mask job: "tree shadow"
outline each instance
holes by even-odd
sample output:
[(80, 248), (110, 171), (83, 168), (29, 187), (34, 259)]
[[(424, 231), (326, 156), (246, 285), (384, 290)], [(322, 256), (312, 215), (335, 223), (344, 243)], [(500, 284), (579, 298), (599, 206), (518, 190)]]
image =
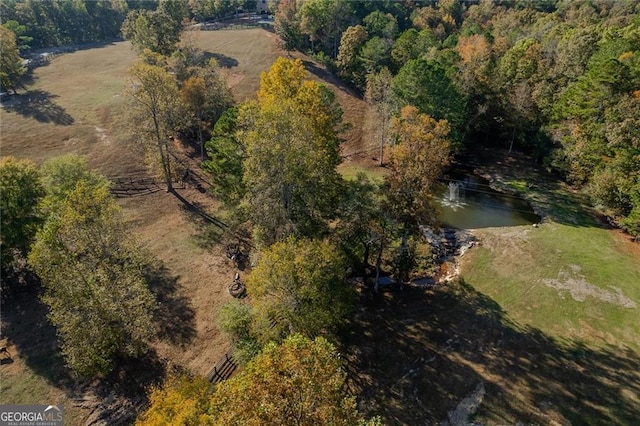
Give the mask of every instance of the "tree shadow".
[(163, 340), (167, 340), (173, 344), (183, 346), (191, 342), (196, 335), (195, 324), (195, 312), (190, 303), (189, 299), (179, 293), (178, 277), (172, 276), (170, 272), (164, 265), (159, 264), (153, 266), (146, 274), (150, 289), (155, 296), (157, 301), (157, 306), (153, 315), (153, 320), (157, 327), (158, 337)]
[(349, 373), (351, 386), (358, 393), (363, 411), (370, 415), (379, 414), (389, 424), (437, 424), (447, 419), (448, 414), (482, 382), (487, 393), (476, 415), (486, 424), (515, 424), (519, 422), (538, 424), (556, 423), (625, 425), (634, 423), (640, 410), (640, 356), (631, 349), (608, 346), (601, 349), (594, 349), (579, 341), (555, 339), (532, 327), (518, 325), (509, 320), (504, 310), (493, 300), (463, 282), (431, 290), (413, 288), (373, 295), (364, 291), (362, 305), (347, 339), (345, 351), (350, 362)]
[(18, 354), (24, 362), (35, 374), (44, 378), (48, 383), (67, 391), (71, 389), (75, 382), (71, 372), (66, 365), (58, 344), (56, 329), (47, 318), (48, 308), (40, 299), (42, 290), (37, 283), (30, 283), (30, 286), (14, 292), (11, 297), (3, 298), (1, 309), (2, 314), (1, 333), (7, 340), (7, 345), (14, 358)]
[(203, 56), (205, 60), (214, 59), (217, 61), (218, 65), (222, 68), (232, 68), (238, 66), (239, 64), (238, 60), (232, 57), (225, 55), (221, 53), (215, 53), (206, 51), (208, 52), (204, 52)]
[[(42, 290), (36, 282), (4, 299), (1, 308), (2, 315), (1, 331), (13, 358), (19, 356), (31, 372), (45, 379), (48, 384), (62, 390), (72, 398), (83, 401), (82, 405), (92, 411), (86, 424), (132, 424), (139, 412), (148, 406), (148, 391), (151, 386), (159, 384), (166, 376), (168, 367), (166, 361), (160, 358), (154, 349), (150, 348), (143, 355), (136, 357), (117, 355), (114, 360), (114, 368), (108, 376), (95, 380), (82, 380), (77, 378), (66, 365), (58, 343), (56, 329), (47, 318), (48, 307), (40, 300)], [(165, 269), (154, 274), (155, 293), (162, 305), (155, 314), (155, 320), (169, 327), (161, 326), (159, 335), (172, 341), (182, 342), (194, 336), (194, 311), (188, 307), (183, 298), (174, 295), (175, 279), (169, 277)], [(2, 364), (12, 363), (13, 359), (9, 362), (3, 360)]]
[(360, 97), (357, 91), (352, 87), (346, 84), (336, 76), (332, 73), (326, 69), (320, 66), (314, 62), (307, 60), (301, 60), (306, 70), (320, 79), (328, 83), (333, 85), (352, 96)]
[(58, 96), (42, 90), (31, 90), (27, 92), (19, 95), (19, 98), (12, 102), (9, 110), (28, 118), (32, 118), (39, 122), (46, 123), (51, 122), (60, 125), (70, 125), (74, 123), (73, 117), (66, 112), (63, 108), (51, 101)]

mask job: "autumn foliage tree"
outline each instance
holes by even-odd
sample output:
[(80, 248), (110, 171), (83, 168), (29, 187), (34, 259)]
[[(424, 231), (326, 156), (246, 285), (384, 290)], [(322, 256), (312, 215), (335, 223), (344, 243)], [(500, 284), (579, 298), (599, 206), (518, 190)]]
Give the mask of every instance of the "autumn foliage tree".
[(325, 241), (297, 240), (291, 237), (284, 241), (276, 243), (260, 253), (260, 261), (246, 281), (247, 289), (250, 296), (253, 314), (252, 328), (259, 341), (263, 344), (272, 340), (279, 341), (291, 333), (300, 333), (311, 338), (320, 335), (331, 336), (343, 323), (351, 307), (351, 289), (344, 283), (345, 265), (344, 260), (333, 245)]
[(437, 121), (429, 116), (418, 112), (417, 108), (409, 106), (403, 108), (399, 117), (393, 120), (392, 128), (398, 140), (391, 153), (390, 173), (385, 179), (390, 208), (393, 215), (402, 225), (405, 234), (418, 224), (429, 222), (433, 220), (433, 213), (429, 205), (429, 197), (437, 179), (440, 175), (444, 166), (448, 164), (450, 152), (450, 142), (448, 138), (450, 130), (446, 120)]
[(340, 357), (334, 346), (322, 337), (310, 339), (298, 334), (288, 337), (282, 344), (270, 343), (237, 376), (218, 384), (211, 393), (209, 383), (203, 378), (183, 376), (173, 376), (160, 388), (154, 388), (150, 394), (150, 407), (137, 419), (136, 426), (151, 426), (168, 424), (233, 426), (238, 425), (333, 425), (337, 426), (382, 425), (378, 417), (365, 421), (357, 410), (355, 399), (345, 391), (346, 375), (342, 369)]
[(334, 346), (325, 339), (320, 337), (313, 340), (297, 334), (288, 338), (280, 345), (271, 342), (238, 376), (218, 385), (212, 398), (211, 411), (213, 425), (263, 424), (296, 425), (357, 425), (361, 419), (356, 407), (354, 398), (348, 396), (345, 391), (346, 376), (341, 367), (341, 361)]
[(305, 80), (306, 72), (300, 60), (295, 61), (279, 58), (267, 73), (263, 73), (257, 102), (245, 104), (240, 108), (238, 137), (244, 149), (243, 181), (247, 190), (246, 207), (254, 227), (254, 237), (267, 245), (293, 234), (302, 237), (311, 237), (319, 235), (326, 230), (328, 220), (334, 217), (341, 179), (336, 170), (340, 161), (338, 132), (340, 128), (341, 110), (335, 103), (334, 94), (313, 81)]
[(175, 120), (175, 112), (179, 95), (177, 84), (174, 77), (165, 69), (159, 66), (138, 62), (129, 69), (129, 85), (126, 92), (134, 101), (134, 105), (139, 108), (138, 113), (131, 116), (132, 120), (136, 121), (140, 129), (144, 132), (144, 136), (157, 148), (156, 152), (162, 167), (163, 174), (167, 187), (167, 191), (173, 191), (171, 167), (169, 138), (172, 125)]

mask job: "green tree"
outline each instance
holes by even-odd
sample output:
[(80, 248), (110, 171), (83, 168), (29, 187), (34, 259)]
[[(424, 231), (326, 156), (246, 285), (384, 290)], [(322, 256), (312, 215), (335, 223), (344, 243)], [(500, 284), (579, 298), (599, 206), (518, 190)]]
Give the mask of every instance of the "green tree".
[(309, 337), (321, 335), (330, 336), (344, 323), (352, 303), (352, 289), (345, 284), (345, 263), (338, 250), (327, 241), (297, 240), (291, 237), (285, 241), (276, 243), (260, 253), (260, 260), (248, 278), (246, 284), (251, 300), (254, 315), (253, 328), (260, 343), (264, 344), (272, 340), (278, 341), (292, 333), (301, 333)]
[(245, 151), (245, 159), (243, 163), (243, 182), (247, 189), (246, 202), (249, 215), (254, 227), (254, 236), (259, 241), (268, 245), (291, 234), (303, 237), (314, 237), (326, 231), (329, 220), (335, 217), (335, 208), (342, 180), (335, 168), (340, 163), (338, 131), (341, 119), (341, 111), (335, 103), (335, 97), (330, 91), (314, 82), (304, 79), (306, 72), (301, 62), (279, 58), (269, 71), (263, 74), (257, 103), (248, 104), (241, 108), (239, 120), (241, 131), (238, 136)]
[(211, 414), (213, 425), (267, 424), (276, 425), (357, 425), (361, 418), (357, 411), (354, 398), (348, 397), (345, 391), (346, 376), (341, 367), (341, 362), (335, 347), (323, 338), (309, 339), (300, 335), (293, 335), (284, 341), (282, 345), (270, 344), (237, 376), (218, 385), (212, 398)]
[(132, 98), (140, 109), (140, 113), (131, 115), (131, 119), (137, 122), (142, 116), (143, 122), (149, 122), (148, 133), (154, 141), (159, 159), (162, 165), (163, 173), (167, 187), (167, 191), (173, 191), (170, 157), (170, 151), (169, 140), (171, 128), (174, 119), (176, 104), (179, 94), (175, 78), (162, 67), (147, 64), (140, 62), (129, 68), (129, 85), (127, 91), (128, 95)]
[(437, 120), (447, 120), (451, 129), (451, 138), (457, 148), (461, 144), (464, 124), (465, 102), (448, 75), (445, 67), (434, 60), (417, 59), (408, 61), (395, 77), (392, 87), (397, 96), (407, 104), (417, 107), (421, 113), (426, 114)]
[(386, 14), (378, 10), (371, 13), (364, 18), (363, 22), (368, 33), (372, 36), (376, 36), (384, 39), (391, 40), (395, 39), (398, 28), (398, 24), (396, 19), (392, 14), (388, 13)]
[(16, 37), (16, 41), (17, 47), (20, 53), (28, 52), (31, 48), (29, 44), (33, 41), (33, 37), (27, 35), (27, 29), (25, 25), (22, 25), (18, 22), (14, 20), (8, 20), (2, 24), (2, 26), (14, 32)]
[(237, 127), (238, 109), (234, 107), (228, 109), (217, 122), (214, 128), (211, 139), (206, 144), (207, 154), (209, 159), (203, 163), (203, 168), (210, 173), (213, 193), (229, 206), (237, 205), (244, 198), (246, 191), (243, 181), (244, 169), (245, 149), (236, 136)]
[(140, 247), (131, 237), (123, 222), (118, 208), (105, 186), (94, 186), (81, 179), (50, 214), (38, 235), (27, 260), (40, 278), (45, 289), (43, 299), (49, 308), (49, 318), (57, 328), (64, 357), (70, 368), (79, 375), (85, 377), (103, 376), (109, 372), (117, 355), (141, 355), (154, 333), (152, 314), (155, 301), (147, 286), (144, 273), (149, 261)]
[(367, 73), (377, 72), (383, 67), (390, 65), (390, 61), (391, 41), (375, 36), (366, 41), (360, 50), (359, 59)]
[(26, 69), (22, 64), (22, 59), (19, 55), (18, 48), (16, 44), (16, 36), (14, 32), (4, 26), (0, 26), (0, 90), (3, 91), (11, 89), (15, 94), (17, 87), (22, 86), (21, 77), (25, 74)]
[(303, 3), (299, 10), (300, 22), (300, 26), (302, 33), (308, 36), (311, 42), (311, 47), (314, 51), (318, 43), (323, 51), (333, 58), (337, 57), (341, 34), (350, 25), (351, 6), (350, 2), (338, 0), (308, 0)]
[(410, 60), (419, 58), (423, 55), (427, 54), (431, 48), (437, 46), (438, 43), (432, 31), (427, 28), (419, 32), (414, 28), (410, 28), (401, 34), (393, 45), (391, 52), (391, 57), (396, 68), (394, 69), (400, 69)]
[(278, 8), (274, 18), (274, 28), (276, 33), (280, 38), (283, 48), (289, 52), (300, 46), (302, 34), (300, 28), (300, 24), (297, 12), (297, 4), (296, 0), (280, 0), (278, 4)]
[(40, 177), (33, 163), (27, 160), (20, 160), (13, 157), (1, 157), (0, 162), (0, 245), (2, 272), (3, 279), (10, 273), (16, 264), (16, 259), (25, 259), (27, 255), (41, 221), (37, 206), (44, 193)]
[(129, 12), (123, 24), (121, 29), (123, 37), (131, 42), (134, 47), (139, 51), (146, 49), (168, 56), (175, 50), (175, 46), (179, 41), (182, 28), (181, 21), (176, 21), (177, 17), (172, 16), (164, 10), (159, 9), (154, 11), (148, 10), (134, 10)]

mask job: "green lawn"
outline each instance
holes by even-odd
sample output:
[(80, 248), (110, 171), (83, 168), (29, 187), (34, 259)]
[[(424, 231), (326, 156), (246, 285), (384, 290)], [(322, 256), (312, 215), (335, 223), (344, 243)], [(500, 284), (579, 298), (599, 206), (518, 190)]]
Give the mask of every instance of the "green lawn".
[[(617, 232), (605, 228), (593, 217), (581, 196), (556, 185), (546, 186), (542, 185), (531, 190), (525, 195), (540, 206), (547, 216), (540, 228), (522, 227), (485, 229), (477, 231), (482, 246), (469, 252), (463, 263), (463, 276), (467, 283), (498, 302), (516, 322), (534, 327), (554, 337), (582, 341), (586, 344), (598, 346), (609, 344), (628, 347), (640, 353), (640, 261), (637, 248)], [(507, 179), (504, 183), (512, 187), (520, 186), (518, 181)]]

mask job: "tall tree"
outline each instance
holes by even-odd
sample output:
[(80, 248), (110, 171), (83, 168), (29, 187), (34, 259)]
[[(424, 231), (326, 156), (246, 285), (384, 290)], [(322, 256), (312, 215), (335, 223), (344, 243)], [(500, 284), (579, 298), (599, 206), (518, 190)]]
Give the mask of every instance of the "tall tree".
[(173, 16), (161, 9), (153, 11), (149, 10), (134, 10), (128, 13), (127, 17), (122, 26), (122, 34), (125, 39), (129, 40), (136, 49), (140, 51), (147, 49), (165, 55), (170, 55), (175, 49), (176, 44), (179, 42), (182, 28), (182, 22), (177, 20), (179, 15)]
[(398, 111), (398, 101), (392, 89), (393, 76), (387, 67), (381, 69), (379, 73), (371, 73), (367, 75), (367, 83), (365, 97), (368, 102), (374, 105), (380, 117), (380, 149), (379, 156), (380, 166), (384, 166), (384, 148), (388, 141), (390, 136), (390, 123), (392, 116)]
[(217, 65), (213, 61), (204, 66), (195, 67), (195, 71), (192, 76), (182, 83), (181, 92), (181, 97), (183, 102), (190, 114), (194, 117), (197, 130), (198, 139), (201, 150), (201, 159), (205, 160), (205, 142), (203, 136), (203, 128), (211, 128), (232, 104), (232, 95), (225, 81), (220, 74)]
[(297, 0), (280, 0), (278, 4), (278, 8), (274, 18), (274, 28), (276, 33), (280, 38), (283, 48), (288, 52), (300, 46), (302, 33), (301, 35), (300, 24), (297, 12)]
[(245, 148), (236, 136), (237, 129), (238, 109), (234, 107), (227, 110), (218, 121), (214, 128), (211, 140), (206, 143), (206, 148), (209, 159), (203, 163), (203, 167), (211, 174), (212, 190), (223, 202), (230, 206), (238, 205), (247, 192), (243, 182), (245, 153)]
[(32, 243), (41, 220), (37, 207), (38, 203), (44, 192), (40, 178), (34, 164), (30, 161), (17, 159), (13, 157), (1, 157), (0, 162), (0, 244), (2, 275), (5, 279), (7, 275), (13, 269), (17, 259), (25, 259)]
[(366, 425), (377, 426), (381, 424), (377, 417), (365, 423), (356, 409), (354, 398), (348, 396), (345, 390), (346, 376), (341, 367), (341, 361), (335, 347), (322, 338), (312, 340), (296, 334), (279, 345), (270, 344), (235, 377), (217, 385), (213, 393), (208, 383), (204, 378), (181, 376), (173, 377), (166, 381), (162, 388), (154, 388), (150, 395), (151, 406), (137, 419), (136, 426), (149, 426), (165, 424), (254, 425), (324, 425), (347, 426)]
[(21, 77), (26, 73), (26, 69), (22, 64), (22, 59), (19, 55), (18, 48), (16, 44), (16, 36), (14, 32), (4, 26), (0, 26), (0, 91), (12, 89), (15, 94), (17, 87), (22, 86)]
[(241, 130), (239, 137), (246, 154), (243, 166), (243, 181), (247, 190), (248, 211), (258, 240), (268, 245), (291, 234), (304, 237), (318, 236), (325, 231), (329, 220), (335, 216), (335, 207), (341, 183), (336, 167), (340, 161), (338, 132), (341, 120), (341, 111), (335, 103), (334, 95), (325, 88), (314, 82), (304, 79), (306, 72), (301, 62), (279, 58), (267, 73), (263, 73), (257, 103), (248, 104), (241, 108), (239, 121)]
[[(169, 143), (170, 131), (177, 100), (179, 96), (175, 78), (162, 67), (151, 65), (140, 62), (129, 68), (129, 85), (127, 92), (140, 108), (145, 120), (151, 123), (149, 131), (154, 141), (161, 164), (168, 191), (173, 191), (172, 178), (170, 162), (170, 152)], [(137, 115), (132, 118), (137, 119)]]
[(254, 314), (253, 328), (260, 342), (264, 344), (272, 339), (278, 341), (295, 332), (311, 337), (322, 335), (332, 335), (344, 322), (351, 306), (351, 290), (344, 282), (345, 267), (344, 261), (333, 245), (324, 241), (298, 240), (291, 238), (276, 244), (261, 252), (259, 263), (253, 270), (246, 283)]
[(451, 129), (451, 139), (457, 146), (461, 143), (464, 125), (465, 102), (448, 75), (445, 67), (434, 60), (417, 59), (408, 61), (395, 77), (392, 87), (397, 96), (407, 104), (417, 107), (421, 113), (426, 114), (437, 120), (447, 120)]
[(407, 236), (419, 225), (433, 221), (434, 214), (429, 204), (432, 189), (444, 166), (448, 164), (450, 152), (449, 126), (446, 120), (437, 121), (425, 114), (420, 114), (417, 108), (410, 106), (402, 108), (401, 116), (393, 120), (392, 126), (399, 143), (392, 149), (390, 167), (391, 173), (385, 177), (389, 206), (391, 214), (402, 226), (402, 247), (406, 246)]
[(359, 58), (362, 47), (368, 38), (368, 34), (364, 27), (360, 25), (355, 25), (347, 28), (342, 35), (338, 54), (336, 64), (338, 68), (341, 78), (351, 82), (358, 87), (363, 87), (364, 83), (364, 77), (365, 73)]
[(119, 213), (119, 208), (112, 199), (107, 186), (94, 186), (81, 179), (52, 212), (43, 227), (38, 233), (28, 258), (29, 263), (40, 277), (45, 288), (43, 299), (49, 307), (49, 316), (58, 331), (65, 360), (72, 370), (82, 377), (103, 376), (109, 372), (117, 355), (138, 355), (144, 351), (147, 343), (154, 333), (152, 318), (154, 299), (145, 282), (144, 271), (148, 261), (142, 250), (130, 236)]

